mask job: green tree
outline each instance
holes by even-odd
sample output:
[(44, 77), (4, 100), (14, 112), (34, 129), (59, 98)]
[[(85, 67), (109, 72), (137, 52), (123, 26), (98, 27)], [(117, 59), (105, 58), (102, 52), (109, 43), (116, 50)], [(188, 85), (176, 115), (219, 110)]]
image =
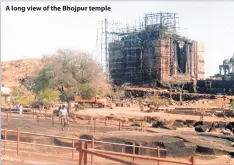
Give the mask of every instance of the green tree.
[(47, 88), (56, 89), (60, 92), (62, 100), (67, 102), (69, 106), (70, 100), (72, 100), (74, 96), (80, 96), (85, 99), (89, 99), (97, 94), (102, 96), (109, 92), (110, 92), (110, 86), (102, 70), (101, 65), (97, 64), (88, 54), (84, 53), (80, 53), (75, 51), (69, 50), (58, 50), (55, 55), (49, 56), (45, 56), (42, 60), (44, 67), (33, 77), (31, 77), (24, 81), (24, 86), (28, 89), (38, 94)]
[(32, 103), (34, 98), (32, 97), (34, 96), (29, 97), (31, 96), (17, 96), (15, 99), (15, 103), (20, 104), (24, 106), (28, 106)]
[(21, 105), (26, 106), (31, 105), (31, 103), (32, 103), (34, 99), (34, 95), (33, 95), (30, 93), (25, 92), (22, 88), (18, 87), (13, 87), (12, 90), (12, 97), (10, 103), (11, 104), (23, 104)]
[(48, 88), (45, 88), (47, 89), (41, 91), (39, 94), (40, 101), (41, 99), (43, 103), (43, 104), (50, 107), (54, 101), (58, 100), (59, 98), (59, 92), (56, 90)]

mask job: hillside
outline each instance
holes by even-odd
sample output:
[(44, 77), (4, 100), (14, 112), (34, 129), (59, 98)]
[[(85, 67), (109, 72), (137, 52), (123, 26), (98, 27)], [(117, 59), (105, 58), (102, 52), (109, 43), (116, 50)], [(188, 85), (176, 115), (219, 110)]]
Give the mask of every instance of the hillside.
[(42, 67), (41, 59), (25, 59), (23, 60), (7, 61), (1, 62), (1, 70), (2, 68), (1, 78), (2, 84), (3, 84), (8, 87), (18, 87), (20, 86), (19, 79), (20, 79), (28, 75), (31, 75), (37, 71), (39, 71)]

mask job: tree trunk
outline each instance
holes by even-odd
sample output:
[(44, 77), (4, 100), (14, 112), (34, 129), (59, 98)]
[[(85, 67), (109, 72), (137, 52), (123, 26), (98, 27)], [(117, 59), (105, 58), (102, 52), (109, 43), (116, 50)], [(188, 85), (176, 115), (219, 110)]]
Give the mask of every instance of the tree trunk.
[(170, 85), (169, 89), (170, 87), (170, 93), (169, 91), (170, 95), (170, 100), (172, 100), (172, 87)]
[(139, 104), (141, 112), (142, 111), (144, 111), (144, 108), (142, 104)]
[(195, 79), (193, 82), (193, 89), (194, 93), (197, 93), (197, 81)]
[(183, 100), (182, 97), (182, 90), (180, 90), (180, 102), (181, 104)]
[(183, 100), (182, 96), (183, 88), (184, 85), (182, 85), (182, 87), (180, 89), (180, 102), (182, 105)]
[(71, 106), (71, 105), (70, 101), (67, 100), (68, 107), (67, 110), (68, 114), (69, 114)]

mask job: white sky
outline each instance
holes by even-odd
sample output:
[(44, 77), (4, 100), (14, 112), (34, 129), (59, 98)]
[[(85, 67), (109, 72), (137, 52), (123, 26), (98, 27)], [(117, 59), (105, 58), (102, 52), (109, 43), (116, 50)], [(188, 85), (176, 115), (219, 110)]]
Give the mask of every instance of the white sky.
[[(128, 2), (121, 1), (119, 2), (109, 2), (105, 1), (101, 2), (41, 2), (2, 2), (1, 37), (1, 61), (16, 59), (29, 58), (37, 58), (44, 54), (52, 54), (59, 48), (69, 48), (93, 53), (96, 49), (96, 45), (98, 22), (106, 18), (111, 21), (114, 20), (122, 22), (133, 22), (144, 16), (144, 13), (153, 12), (174, 12), (179, 14), (179, 21), (182, 34), (194, 40), (202, 41), (205, 46), (205, 68), (206, 76), (212, 75), (218, 72), (218, 66), (225, 58), (231, 58), (234, 51), (234, 24), (233, 20), (234, 10), (234, 2), (194, 2), (196, 1), (188, 2)], [(77, 12), (79, 13), (61, 11), (59, 12), (46, 11), (36, 12), (19, 12), (5, 11), (6, 5), (23, 6), (42, 6), (53, 5), (60, 6), (65, 5), (76, 6), (96, 6), (96, 7), (108, 5), (112, 8), (112, 12)]]

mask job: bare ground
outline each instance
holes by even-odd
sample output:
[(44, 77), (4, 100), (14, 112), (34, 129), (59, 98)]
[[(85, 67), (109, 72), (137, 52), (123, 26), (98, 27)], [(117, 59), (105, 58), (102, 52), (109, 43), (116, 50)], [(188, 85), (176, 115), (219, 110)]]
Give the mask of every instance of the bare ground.
[[(5, 152), (1, 157), (3, 164), (22, 164), (20, 163), (27, 164), (77, 164), (78, 152), (75, 153), (75, 161), (71, 161), (71, 151), (58, 151), (58, 149), (40, 149), (42, 147), (25, 146), (21, 146), (21, 148), (25, 148), (20, 152), (20, 156), (16, 154), (14, 144), (9, 144), (13, 146), (8, 148), (13, 150)], [(36, 119), (32, 119), (32, 116), (25, 115), (18, 117), (20, 116), (16, 114), (12, 114), (9, 121), (8, 129), (12, 129), (14, 130), (19, 127), (21, 131), (40, 133), (56, 135), (63, 136), (68, 136), (70, 137), (75, 134), (78, 136), (82, 134), (94, 134), (93, 129), (93, 125), (89, 125), (86, 121), (80, 121), (76, 124), (74, 123), (68, 130), (62, 131), (58, 121), (56, 119), (55, 127), (52, 128), (51, 119), (46, 119), (42, 118), (39, 127), (36, 122)], [(119, 117), (126, 117), (149, 116), (158, 116), (162, 119), (175, 120), (181, 119), (182, 120), (190, 119), (195, 120), (199, 120), (200, 116), (184, 115), (170, 114), (162, 112), (148, 113), (140, 112), (138, 108), (128, 108), (118, 107), (114, 109), (102, 108), (104, 109), (91, 108), (84, 110), (79, 111), (78, 114), (82, 115), (99, 116), (107, 116), (111, 114), (114, 114)], [(196, 155), (196, 162), (199, 164), (234, 164), (234, 160), (228, 156), (223, 155), (223, 156)], [(117, 131), (119, 127), (113, 126), (109, 126), (108, 128), (102, 124), (96, 131), (95, 135), (104, 136), (108, 133), (114, 135), (118, 135), (122, 136), (128, 134), (134, 137), (138, 134), (145, 136), (151, 133), (143, 132), (131, 132), (135, 129), (128, 131)], [(175, 130), (167, 130), (155, 128), (151, 130), (159, 135), (170, 135), (177, 136), (179, 133), (184, 134), (191, 134), (191, 135), (195, 133), (194, 129), (190, 128), (183, 128)], [(107, 163), (120, 164), (104, 159), (95, 157), (95, 164), (100, 164)], [(210, 117), (204, 117), (204, 120), (209, 121), (214, 121), (221, 120), (216, 118)], [(3, 129), (6, 125), (3, 114), (2, 121)], [(177, 160), (189, 161), (189, 158), (177, 158)], [(38, 149), (36, 153), (30, 152), (35, 149)], [(141, 162), (144, 163), (154, 163), (152, 162)], [(231, 121), (231, 119), (227, 119), (226, 121)], [(49, 150), (49, 153), (44, 151)], [(175, 157), (170, 159), (176, 159)]]

